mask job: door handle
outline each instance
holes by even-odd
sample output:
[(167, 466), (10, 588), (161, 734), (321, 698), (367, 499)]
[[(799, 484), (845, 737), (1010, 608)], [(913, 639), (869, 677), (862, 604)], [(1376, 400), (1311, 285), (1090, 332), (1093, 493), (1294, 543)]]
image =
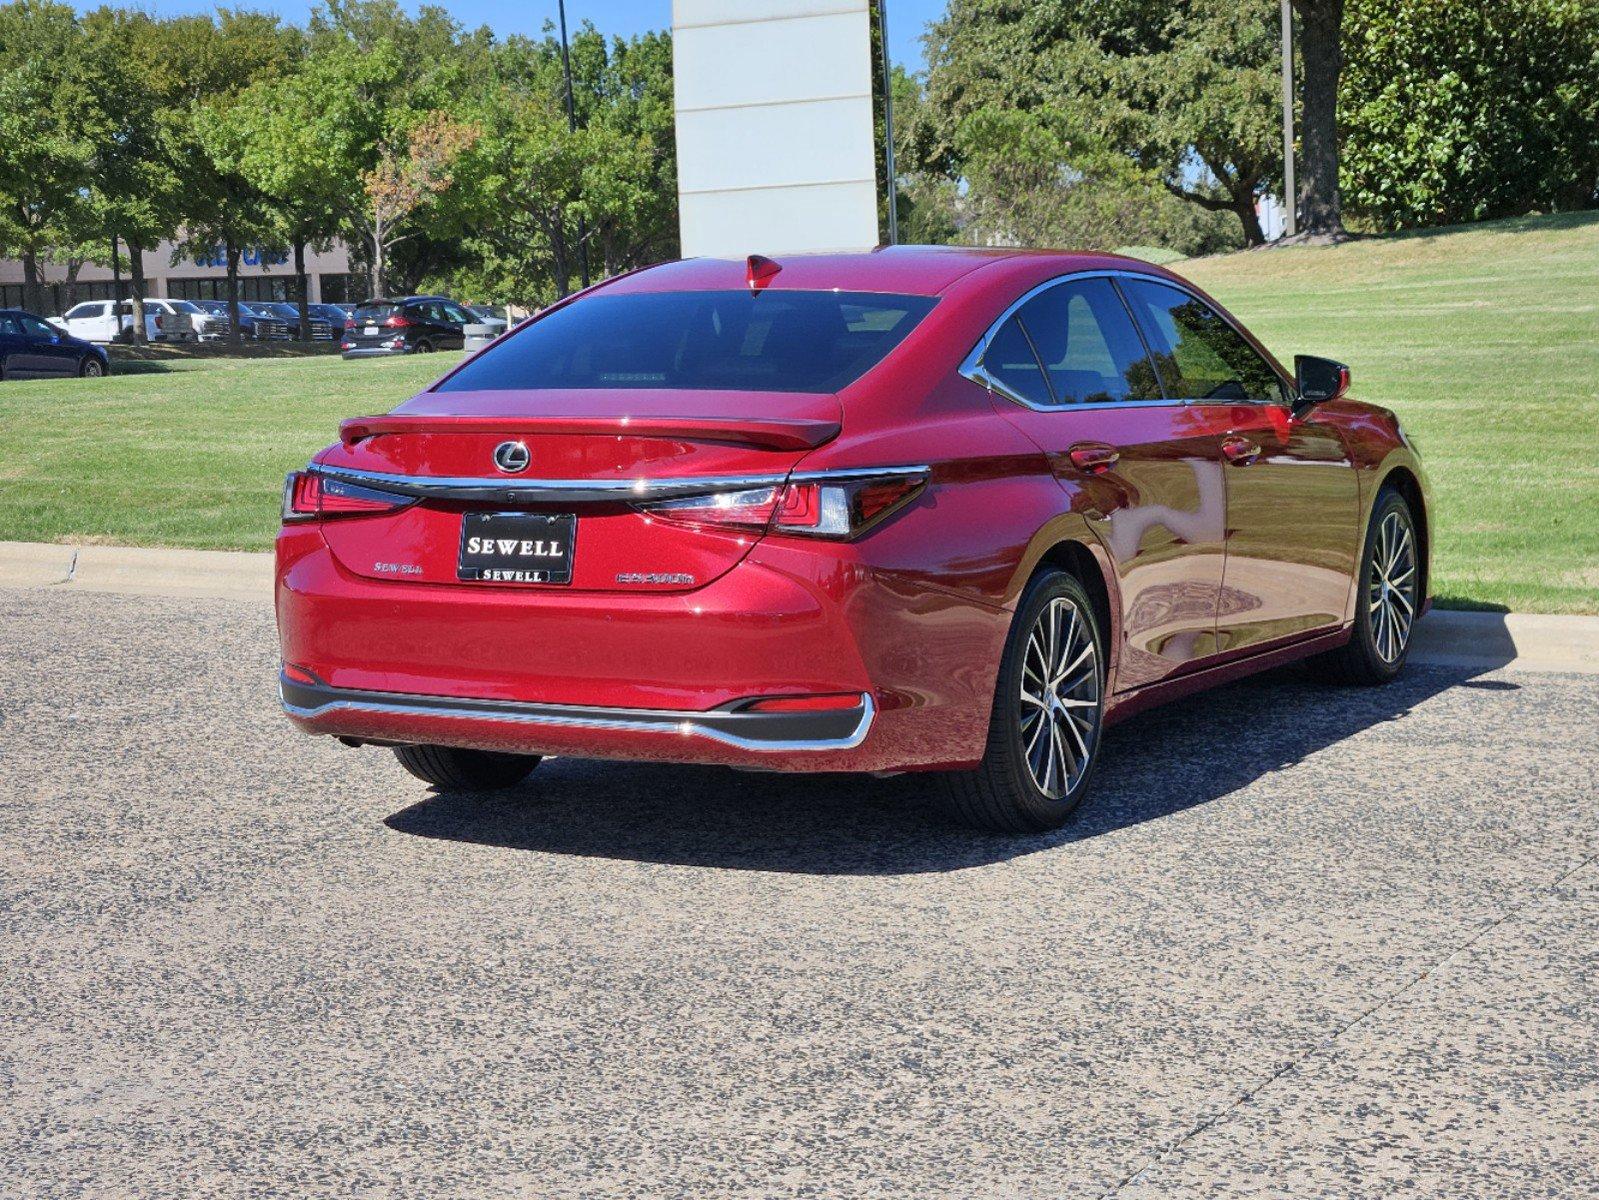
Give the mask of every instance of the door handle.
[(1068, 452), (1068, 457), (1074, 467), (1085, 473), (1093, 475), (1102, 474), (1114, 467), (1119, 460), (1120, 452), (1116, 447), (1101, 442), (1084, 442), (1073, 445)]
[(1244, 466), (1250, 465), (1258, 458), (1261, 449), (1259, 445), (1247, 438), (1239, 435), (1229, 435), (1222, 440), (1221, 449), (1226, 458), (1235, 465)]

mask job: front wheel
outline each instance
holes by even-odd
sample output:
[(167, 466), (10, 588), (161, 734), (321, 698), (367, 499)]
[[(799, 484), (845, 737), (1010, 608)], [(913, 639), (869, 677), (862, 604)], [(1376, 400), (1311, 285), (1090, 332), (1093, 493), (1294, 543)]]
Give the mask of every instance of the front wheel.
[(1421, 605), (1421, 578), (1419, 544), (1413, 515), (1404, 497), (1394, 490), (1384, 490), (1376, 501), (1364, 544), (1358, 579), (1356, 614), (1350, 640), (1343, 647), (1310, 660), (1311, 669), (1330, 682), (1361, 685), (1383, 685), (1396, 677), (1403, 667), (1408, 653), (1412, 629)]
[(104, 366), (98, 358), (91, 356), (86, 356), (81, 363), (79, 373), (82, 378), (101, 378), (105, 373)]
[(1105, 678), (1103, 642), (1091, 600), (1079, 580), (1063, 572), (1051, 571), (1036, 577), (1023, 597), (1002, 656), (985, 755), (976, 769), (944, 775), (941, 799), (944, 810), (961, 823), (981, 829), (1010, 833), (1042, 832), (1062, 826), (1081, 804), (1097, 761), (1102, 723)]
[(522, 782), (541, 761), (540, 756), (502, 753), (429, 745), (412, 745), (393, 748), (400, 765), (418, 779), (444, 790), (493, 791), (512, 787)]
[(430, 341), (424, 339), (416, 342), (412, 348), (412, 353), (424, 354), (431, 353), (434, 348)]

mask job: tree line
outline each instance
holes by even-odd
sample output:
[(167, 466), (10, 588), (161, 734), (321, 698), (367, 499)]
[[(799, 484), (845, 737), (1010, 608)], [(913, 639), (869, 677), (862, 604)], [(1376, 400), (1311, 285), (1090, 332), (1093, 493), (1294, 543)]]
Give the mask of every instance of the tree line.
[[(1263, 242), (1255, 201), (1264, 193), (1283, 195), (1280, 0), (950, 0), (927, 34), (925, 74), (896, 80), (897, 159), (906, 172), (900, 224), (921, 240), (1100, 246), (1155, 245), (1193, 254)], [(1313, 238), (1439, 225), (1599, 205), (1599, 0), (1294, 0), (1298, 208), (1301, 230)]]
[[(608, 39), (586, 24), (572, 37), (570, 118), (559, 41), (466, 29), (437, 6), (410, 15), (394, 0), (322, 0), (303, 28), (245, 9), (163, 19), (110, 5), (80, 16), (55, 0), (15, 0), (0, 7), (0, 254), (22, 259), (29, 306), (37, 308), (42, 263), (127, 265), (134, 297), (145, 295), (140, 251), (172, 238), (187, 252), (221, 251), (234, 304), (241, 256), (251, 246), (293, 256), (303, 316), (305, 250), (344, 238), (377, 293), (433, 287), (474, 297), (536, 305), (567, 292), (587, 273), (602, 277), (678, 253), (670, 37), (664, 32)], [(1152, 245), (1190, 254), (1261, 243), (1256, 198), (1282, 189), (1279, 0), (952, 0), (927, 32), (921, 71), (893, 73), (901, 233), (906, 241), (1085, 246)], [(1311, 236), (1426, 226), (1599, 204), (1599, 0), (1297, 0), (1299, 217)]]
[(442, 281), (468, 295), (531, 304), (569, 291), (588, 263), (594, 274), (610, 274), (675, 255), (677, 238), (670, 39), (664, 32), (607, 40), (587, 24), (571, 38), (572, 112), (569, 121), (559, 42), (553, 36), (504, 38), (460, 26), (441, 8), (425, 6), (413, 17), (392, 0), (325, 0), (301, 29), (262, 12), (222, 9), (213, 14), (164, 18), (109, 5), (83, 15), (52, 0), (17, 0), (0, 8), (0, 253), (22, 260), (27, 307), (37, 308), (43, 261), (63, 264), (71, 281), (86, 262), (127, 268), (134, 298), (145, 296), (141, 251), (171, 238), (185, 251), (223, 250), (235, 333), (240, 259), (248, 246), (292, 254), (304, 321), (305, 249), (346, 239), (378, 295)]

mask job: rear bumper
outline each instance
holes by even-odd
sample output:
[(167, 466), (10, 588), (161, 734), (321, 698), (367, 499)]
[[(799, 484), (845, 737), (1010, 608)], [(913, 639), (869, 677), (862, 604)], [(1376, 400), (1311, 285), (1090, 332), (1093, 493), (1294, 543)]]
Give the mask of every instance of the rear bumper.
[(359, 346), (355, 348), (341, 350), (342, 357), (347, 359), (358, 358), (403, 355), (408, 353), (408, 347), (403, 345), (395, 347), (373, 346)]
[[(919, 587), (865, 563), (850, 544), (781, 547), (766, 541), (724, 576), (690, 592), (591, 593), (377, 580), (351, 574), (333, 557), (317, 528), (290, 526), (279, 536), (276, 604), (283, 662), (304, 670), (318, 685), (284, 684), (287, 715), (305, 732), (374, 740), (616, 759), (714, 763), (796, 771), (878, 771), (966, 766), (981, 757), (1008, 614)], [(847, 695), (862, 697), (851, 709), (801, 713), (742, 712), (754, 698)]]
[(854, 749), (866, 739), (876, 711), (872, 699), (864, 694), (849, 708), (807, 712), (751, 712), (740, 702), (705, 712), (531, 703), (354, 690), (298, 682), (284, 675), (279, 680), (281, 701), (288, 716), (306, 731), (380, 740), (434, 741), (441, 723), (448, 725), (450, 738), (466, 737), (489, 747), (570, 751), (575, 734), (586, 751), (594, 749), (593, 734), (609, 735), (618, 749), (633, 744), (636, 756), (653, 756), (692, 739), (742, 754), (821, 753)]

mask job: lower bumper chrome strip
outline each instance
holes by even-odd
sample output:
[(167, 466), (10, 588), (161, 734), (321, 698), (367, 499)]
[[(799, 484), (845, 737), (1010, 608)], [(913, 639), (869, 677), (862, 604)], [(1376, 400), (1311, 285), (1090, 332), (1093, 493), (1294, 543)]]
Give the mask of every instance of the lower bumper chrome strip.
[(760, 752), (840, 751), (855, 748), (864, 741), (876, 713), (871, 696), (863, 694), (860, 705), (849, 709), (796, 713), (756, 713), (725, 710), (702, 712), (574, 706), (360, 691), (302, 684), (280, 677), (280, 696), (285, 713), (301, 720), (315, 720), (344, 713), (443, 718), (559, 728), (663, 734), (702, 738), (739, 749)]

